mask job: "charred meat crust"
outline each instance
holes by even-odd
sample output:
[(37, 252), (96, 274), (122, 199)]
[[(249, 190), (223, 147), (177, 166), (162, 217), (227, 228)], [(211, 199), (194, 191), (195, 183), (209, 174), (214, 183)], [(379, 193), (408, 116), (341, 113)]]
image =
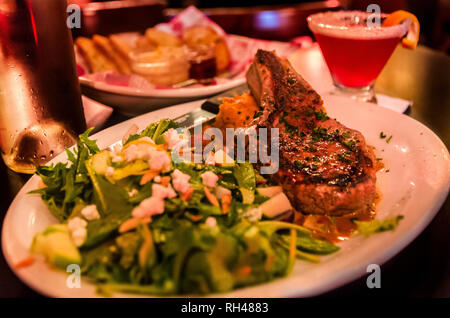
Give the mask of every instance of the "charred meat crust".
[(376, 173), (373, 150), (365, 144), (364, 138), (360, 132), (348, 128), (326, 114), (321, 98), (301, 76), (297, 74), (288, 61), (280, 58), (272, 52), (258, 50), (252, 64), (247, 73), (247, 83), (260, 108), (259, 116), (255, 116), (253, 124), (260, 127), (280, 128), (280, 169), (273, 177), (284, 189), (296, 209), (306, 213), (333, 215), (339, 215), (371, 209), (376, 197)]

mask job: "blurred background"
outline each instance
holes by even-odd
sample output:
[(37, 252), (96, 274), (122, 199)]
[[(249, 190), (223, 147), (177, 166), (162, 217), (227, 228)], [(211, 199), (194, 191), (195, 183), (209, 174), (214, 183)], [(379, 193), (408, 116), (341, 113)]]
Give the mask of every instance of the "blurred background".
[(306, 24), (306, 16), (314, 12), (324, 10), (352, 9), (365, 10), (369, 4), (374, 3), (380, 5), (382, 12), (388, 13), (401, 9), (414, 13), (419, 19), (421, 26), (421, 35), (420, 44), (439, 50), (448, 54), (450, 50), (450, 0), (336, 0), (318, 1), (308, 0), (304, 1), (282, 0), (140, 0), (115, 0), (111, 1), (91, 0), (68, 0), (72, 3), (80, 5), (82, 9), (82, 28), (74, 31), (74, 36), (82, 35), (103, 34), (131, 31), (141, 31), (150, 26), (168, 20), (183, 8), (193, 4), (201, 9), (213, 20), (223, 27), (227, 33), (242, 34), (253, 37), (273, 40), (288, 41), (296, 37), (310, 34)]

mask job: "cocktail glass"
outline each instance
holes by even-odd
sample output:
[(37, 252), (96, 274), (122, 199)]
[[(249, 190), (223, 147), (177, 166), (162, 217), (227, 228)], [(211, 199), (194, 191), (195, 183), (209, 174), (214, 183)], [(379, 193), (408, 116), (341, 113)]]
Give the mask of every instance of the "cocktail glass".
[[(308, 24), (318, 43), (331, 74), (335, 88), (334, 93), (351, 97), (363, 101), (376, 102), (376, 97), (373, 84), (404, 35), (408, 32), (411, 20), (406, 20), (395, 26), (384, 27), (373, 19), (373, 13), (358, 11), (329, 11), (311, 15), (307, 18)], [(379, 16), (381, 22), (385, 18), (385, 14)]]

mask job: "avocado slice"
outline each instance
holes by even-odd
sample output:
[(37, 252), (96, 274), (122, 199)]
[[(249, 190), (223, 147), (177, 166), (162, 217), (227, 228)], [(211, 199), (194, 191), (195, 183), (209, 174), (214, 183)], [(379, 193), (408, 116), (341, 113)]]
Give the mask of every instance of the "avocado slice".
[(241, 193), (243, 202), (245, 204), (251, 204), (253, 203), (255, 198), (254, 191), (254, 190), (249, 189), (241, 187), (239, 189)]
[(260, 208), (264, 216), (268, 218), (274, 218), (288, 211), (292, 210), (292, 207), (289, 200), (286, 195), (282, 192), (281, 192), (271, 197), (271, 198), (260, 205)]
[(145, 171), (149, 169), (149, 166), (147, 162), (143, 160), (139, 159), (127, 164), (127, 165), (121, 168), (116, 168), (113, 173), (112, 178), (115, 180), (120, 180), (127, 177), (131, 175), (139, 175), (144, 174)]
[(51, 225), (41, 233), (36, 235), (33, 240), (30, 250), (33, 253), (43, 255), (50, 264), (57, 268), (66, 269), (67, 266), (71, 264), (81, 264), (81, 256), (77, 248), (71, 238), (66, 224), (56, 224), (55, 225)]
[(90, 159), (92, 167), (97, 174), (103, 175), (105, 174), (110, 163), (110, 155), (108, 151), (104, 150), (96, 154)]

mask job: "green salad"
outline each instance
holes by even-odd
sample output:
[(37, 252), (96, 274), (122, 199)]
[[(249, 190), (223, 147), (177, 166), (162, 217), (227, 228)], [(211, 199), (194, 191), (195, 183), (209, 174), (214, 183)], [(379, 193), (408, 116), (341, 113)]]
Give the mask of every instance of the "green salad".
[(69, 163), (38, 167), (37, 172), (44, 184), (32, 193), (39, 193), (53, 215), (60, 221), (35, 236), (31, 248), (32, 253), (43, 255), (52, 266), (65, 270), (69, 264), (78, 264), (83, 275), (96, 284), (100, 294), (107, 295), (117, 292), (164, 295), (220, 293), (289, 275), (296, 259), (318, 263), (320, 256), (338, 251), (339, 246), (314, 238), (309, 230), (294, 224), (276, 220), (281, 214), (292, 208), (280, 187), (268, 185), (266, 181), (250, 163), (226, 162), (228, 164), (173, 162), (170, 150), (182, 139), (174, 130), (177, 126), (173, 121), (165, 119), (150, 125), (140, 133), (128, 136), (123, 144), (107, 150), (100, 150), (95, 141), (88, 138), (91, 129), (81, 135), (73, 151), (67, 150)]

